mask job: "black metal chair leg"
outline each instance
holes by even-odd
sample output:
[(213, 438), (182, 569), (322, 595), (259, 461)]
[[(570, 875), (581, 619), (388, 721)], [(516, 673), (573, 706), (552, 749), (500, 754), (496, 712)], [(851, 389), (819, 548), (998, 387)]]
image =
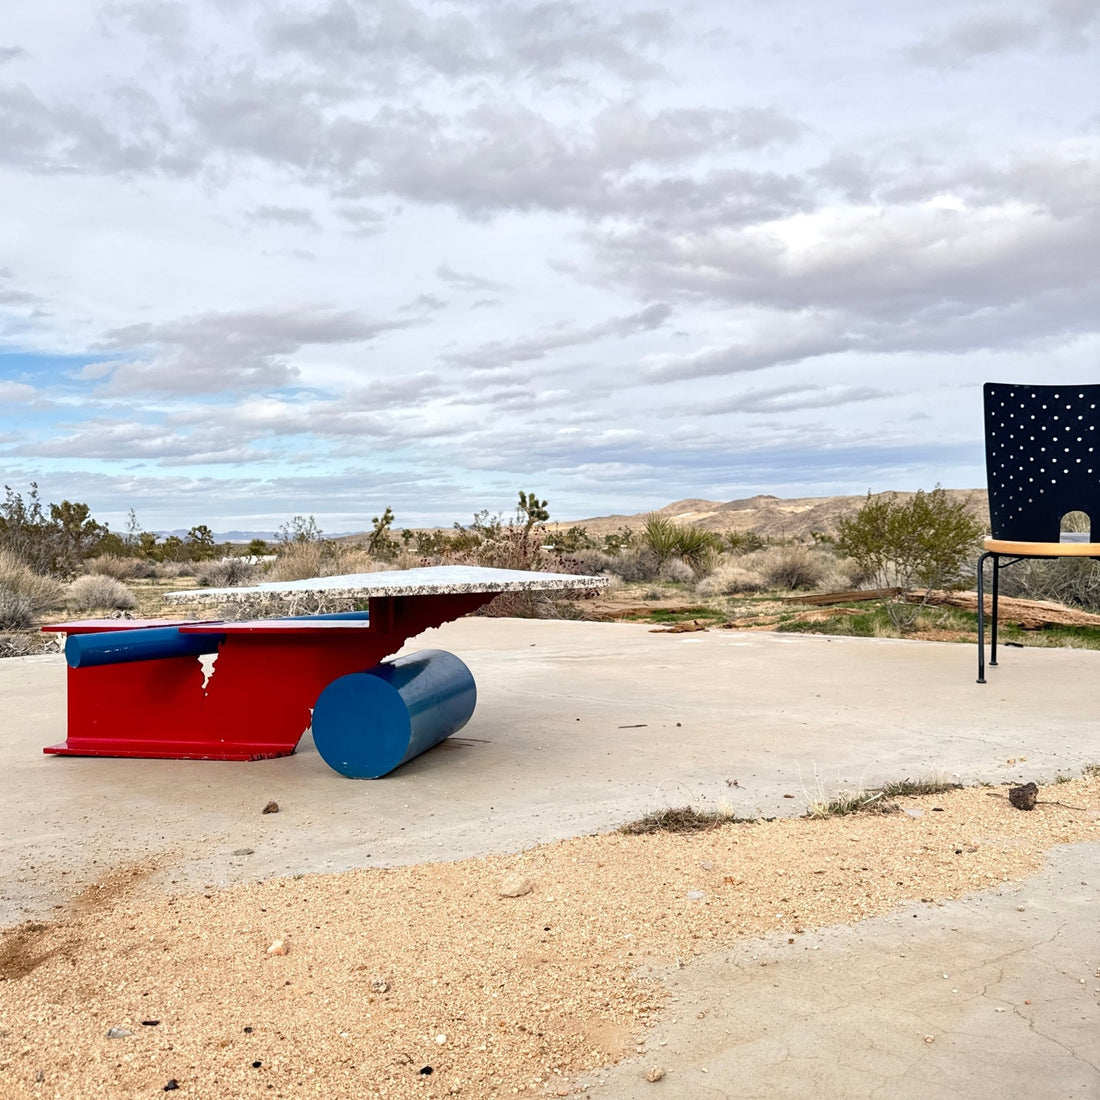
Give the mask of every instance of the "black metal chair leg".
[(997, 667), (998, 615), (999, 587), (999, 573), (1001, 566), (998, 554), (993, 553), (991, 625), (990, 667)]
[(994, 555), (986, 551), (979, 557), (977, 565), (977, 617), (978, 649), (978, 672), (977, 683), (982, 684), (986, 683), (985, 677), (984, 620), (984, 568), (986, 560)]

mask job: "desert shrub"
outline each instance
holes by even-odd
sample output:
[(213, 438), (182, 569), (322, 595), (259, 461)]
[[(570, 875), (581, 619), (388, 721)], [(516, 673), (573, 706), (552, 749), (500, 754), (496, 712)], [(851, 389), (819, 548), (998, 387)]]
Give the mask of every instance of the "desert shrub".
[(641, 541), (656, 557), (660, 565), (670, 558), (676, 557), (687, 563), (697, 571), (703, 571), (710, 557), (721, 547), (721, 541), (714, 533), (693, 525), (677, 524), (668, 517), (657, 513), (651, 513), (646, 518)]
[(194, 563), (177, 561), (164, 561), (154, 563), (155, 576), (161, 579), (172, 580), (185, 576), (194, 575), (196, 568)]
[(387, 548), (385, 560), (372, 556), (368, 550), (359, 544), (346, 544), (323, 540), (283, 543), (265, 579), (280, 581), (296, 580), (318, 577), (413, 568), (422, 563), (421, 555), (406, 549)]
[(679, 558), (670, 558), (662, 564), (660, 571), (660, 578), (674, 583), (689, 584), (695, 580), (695, 572), (687, 562)]
[(85, 560), (84, 567), (86, 572), (112, 577), (118, 580), (123, 581), (131, 578), (138, 572), (139, 560), (114, 554), (103, 554)]
[(615, 531), (603, 536), (602, 545), (603, 550), (610, 554), (615, 554), (636, 544), (636, 534), (634, 530), (624, 525)]
[(727, 532), (720, 537), (725, 549), (732, 553), (739, 554), (749, 554), (761, 549), (766, 545), (762, 537), (753, 531)]
[(66, 601), (73, 610), (84, 611), (99, 609), (126, 610), (135, 607), (137, 600), (132, 591), (113, 577), (95, 574), (87, 574), (71, 582), (66, 591)]
[(709, 597), (760, 592), (767, 587), (767, 583), (759, 570), (752, 568), (750, 564), (727, 560), (721, 560), (709, 575), (699, 581), (696, 586), (696, 591), (700, 596)]
[(611, 557), (607, 569), (625, 582), (640, 582), (653, 580), (657, 577), (661, 564), (656, 555), (647, 546), (627, 549)]
[(597, 545), (593, 539), (589, 536), (586, 528), (574, 525), (565, 531), (550, 532), (545, 539), (545, 546), (558, 553), (565, 554), (572, 554), (578, 551), (594, 549)]
[(20, 629), (30, 626), (34, 617), (34, 605), (30, 598), (24, 594), (0, 585), (0, 629)]
[(54, 577), (41, 574), (32, 569), (21, 559), (6, 550), (0, 549), (0, 587), (13, 595), (29, 601), (32, 616), (61, 605), (63, 587)]
[(1100, 565), (1088, 559), (1025, 559), (1002, 571), (1000, 575), (1000, 590), (1003, 595), (1056, 602), (1093, 611), (1100, 611)]
[(50, 651), (48, 641), (44, 642), (44, 636), (37, 636), (25, 633), (0, 634), (0, 658), (17, 657)]
[(820, 584), (826, 573), (826, 564), (821, 554), (807, 547), (798, 544), (786, 546), (773, 546), (753, 554), (753, 565), (760, 573), (769, 587), (793, 590), (814, 588)]
[[(919, 491), (907, 502), (899, 502), (894, 493), (874, 499), (869, 493), (865, 503), (855, 515), (839, 520), (836, 544), (840, 552), (856, 560), (874, 581), (876, 587), (898, 589), (900, 595), (886, 604), (892, 622), (903, 631), (911, 628), (934, 589), (952, 587), (960, 583), (964, 569), (972, 560), (982, 528), (963, 501), (952, 503), (941, 486), (930, 492)], [(922, 588), (926, 591), (920, 604), (907, 603), (904, 594)]]
[(419, 562), (419, 555), (394, 548), (386, 548), (384, 558), (357, 544), (331, 544), (322, 564), (322, 576), (377, 572), (409, 567), (398, 562), (410, 560)]
[(565, 571), (586, 576), (595, 576), (613, 572), (618, 556), (595, 548), (583, 548), (563, 554), (562, 563)]
[(198, 583), (201, 587), (232, 587), (249, 584), (254, 580), (257, 572), (256, 567), (241, 558), (231, 557), (216, 561), (206, 562), (201, 565), (196, 575)]
[(542, 549), (541, 541), (536, 535), (516, 525), (503, 525), (491, 531), (477, 542), (462, 549), (456, 549), (455, 544), (440, 556), (439, 564), (464, 564), (506, 569), (559, 571), (562, 566), (560, 558)]
[(309, 541), (302, 540), (287, 542), (280, 546), (276, 560), (272, 565), (269, 572), (269, 579), (273, 581), (286, 581), (306, 579), (321, 576), (325, 556), (325, 546), (319, 541)]
[(646, 516), (642, 536), (643, 543), (656, 557), (659, 564), (663, 564), (665, 560), (676, 552), (678, 540), (678, 527), (669, 517), (654, 513)]
[(78, 568), (83, 557), (108, 533), (107, 528), (91, 518), (89, 505), (65, 500), (60, 504), (43, 504), (36, 484), (32, 482), (27, 497), (5, 485), (5, 497), (0, 503), (0, 548), (12, 553), (38, 573), (71, 576)]

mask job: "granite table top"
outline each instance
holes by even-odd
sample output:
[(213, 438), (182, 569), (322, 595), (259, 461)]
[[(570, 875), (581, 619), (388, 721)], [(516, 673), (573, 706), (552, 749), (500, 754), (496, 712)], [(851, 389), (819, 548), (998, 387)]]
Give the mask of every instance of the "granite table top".
[(555, 573), (466, 566), (436, 566), (407, 570), (398, 570), (340, 575), (289, 581), (265, 582), (249, 586), (181, 590), (165, 594), (169, 601), (229, 601), (266, 595), (319, 594), (335, 597), (365, 598), (395, 596), (421, 596), (474, 593), (523, 592), (545, 592), (605, 588), (609, 582), (608, 578)]

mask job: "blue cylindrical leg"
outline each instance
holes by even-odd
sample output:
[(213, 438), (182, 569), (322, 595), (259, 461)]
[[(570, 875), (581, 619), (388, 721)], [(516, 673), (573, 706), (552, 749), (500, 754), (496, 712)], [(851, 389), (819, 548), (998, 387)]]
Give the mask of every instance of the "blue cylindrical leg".
[(476, 684), (468, 668), (457, 656), (442, 650), (426, 650), (383, 663), (367, 671), (343, 676), (330, 683), (318, 698), (313, 713), (312, 729), (315, 746), (323, 759), (332, 768), (351, 778), (379, 778), (466, 726), (476, 704)]

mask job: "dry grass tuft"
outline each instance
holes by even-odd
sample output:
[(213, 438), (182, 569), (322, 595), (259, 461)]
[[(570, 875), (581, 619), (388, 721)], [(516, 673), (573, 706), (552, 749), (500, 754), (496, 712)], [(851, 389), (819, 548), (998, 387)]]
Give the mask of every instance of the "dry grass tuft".
[(645, 835), (659, 833), (686, 834), (704, 831), (735, 823), (743, 823), (749, 820), (735, 817), (732, 812), (720, 809), (710, 811), (698, 810), (690, 806), (675, 808), (668, 808), (652, 812), (637, 820), (620, 826), (618, 832), (627, 835)]
[(138, 559), (114, 554), (104, 554), (85, 560), (84, 567), (87, 573), (111, 577), (120, 581), (125, 581), (135, 576), (139, 571), (140, 563)]
[(899, 806), (885, 798), (883, 789), (869, 794), (864, 791), (843, 793), (827, 801), (819, 801), (811, 804), (805, 817), (816, 820), (859, 813), (865, 813), (886, 815), (899, 812)]
[(66, 602), (74, 611), (87, 611), (104, 609), (113, 610), (127, 610), (135, 607), (137, 603), (134, 593), (118, 580), (108, 576), (97, 574), (88, 574), (73, 581), (68, 587), (66, 595)]
[(888, 783), (878, 789), (884, 797), (890, 798), (939, 794), (947, 791), (961, 789), (962, 784), (937, 777), (929, 777), (924, 779), (912, 780), (908, 778)]
[(28, 617), (26, 622), (8, 624), (13, 626), (28, 625), (31, 617), (60, 606), (62, 601), (63, 587), (55, 578), (37, 573), (18, 557), (10, 552), (0, 548), (0, 589), (9, 594), (10, 610), (21, 608), (24, 615)]

